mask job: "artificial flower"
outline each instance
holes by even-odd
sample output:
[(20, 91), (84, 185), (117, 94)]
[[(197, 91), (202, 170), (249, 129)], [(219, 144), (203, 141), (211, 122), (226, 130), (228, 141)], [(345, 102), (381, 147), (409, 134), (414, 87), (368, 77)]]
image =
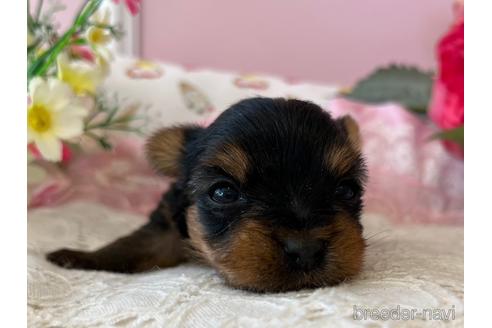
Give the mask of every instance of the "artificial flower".
[(109, 69), (110, 67), (109, 62), (114, 59), (113, 55), (109, 49), (105, 47), (97, 47), (97, 51), (93, 51), (90, 47), (86, 46), (74, 45), (70, 47), (70, 54), (75, 57), (89, 62), (93, 64), (98, 65), (101, 70), (102, 76), (107, 76), (109, 73)]
[(80, 60), (70, 60), (67, 54), (63, 53), (57, 57), (58, 73), (58, 78), (71, 86), (77, 95), (94, 94), (97, 88), (103, 80), (107, 72), (105, 68), (100, 65)]
[(94, 53), (91, 48), (87, 46), (77, 45), (72, 45), (70, 48), (70, 54), (75, 57), (78, 58), (88, 61), (92, 63), (95, 63), (96, 59), (96, 57)]
[(45, 159), (53, 161), (60, 161), (62, 158), (62, 139), (64, 140), (76, 137), (82, 134), (84, 126), (83, 119), (87, 111), (76, 102), (76, 98), (68, 85), (59, 80), (52, 78), (47, 80), (37, 77), (31, 80), (29, 87), (30, 102), (27, 109), (28, 142), (34, 142), (37, 148)]
[(45, 52), (49, 50), (49, 46), (45, 43), (40, 46), (36, 47), (34, 53), (37, 58), (41, 57)]
[[(438, 66), (438, 74), (434, 85), (429, 114), (431, 118), (441, 129), (448, 130), (454, 129), (463, 126), (464, 122), (464, 28), (463, 7), (459, 8), (459, 2), (457, 7), (455, 7), (456, 17), (456, 21), (448, 32), (440, 41), (437, 48)], [(463, 149), (459, 146), (447, 140), (444, 144), (449, 151), (458, 157), (463, 158)]]
[[(71, 149), (66, 143), (62, 142), (62, 154), (61, 161), (62, 163), (66, 163), (70, 162), (73, 156), (72, 150)], [(29, 144), (28, 145), (28, 153), (31, 158), (34, 159), (38, 160), (43, 159), (43, 157), (41, 153), (37, 147), (35, 143), (31, 143)]]
[(98, 66), (102, 75), (105, 77), (105, 76), (109, 75), (110, 70), (110, 66), (109, 61), (113, 60), (113, 56), (111, 52), (107, 49), (105, 48), (101, 48), (96, 54), (96, 63)]
[(111, 32), (103, 26), (110, 26), (110, 13), (109, 8), (105, 8), (97, 11), (89, 20), (92, 25), (87, 29), (86, 33), (86, 37), (89, 43), (95, 47), (104, 46), (110, 42), (112, 38)]
[[(125, 3), (130, 13), (135, 16), (136, 15), (137, 15), (140, 9), (141, 4), (141, 0), (124, 0)], [(120, 0), (113, 0), (114, 3), (119, 4), (120, 2)]]

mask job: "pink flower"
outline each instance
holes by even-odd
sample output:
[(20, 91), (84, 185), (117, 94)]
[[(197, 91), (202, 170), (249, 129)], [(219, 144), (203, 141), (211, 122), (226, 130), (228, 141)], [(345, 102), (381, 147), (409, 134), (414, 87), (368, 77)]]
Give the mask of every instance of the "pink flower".
[[(137, 15), (140, 9), (141, 4), (141, 0), (124, 0), (125, 3), (130, 13), (135, 16), (136, 15)], [(120, 3), (120, 0), (113, 0), (116, 4)]]
[(86, 46), (74, 45), (70, 47), (71, 52), (76, 56), (90, 62), (94, 63), (96, 59), (95, 56), (90, 47)]
[[(462, 7), (454, 9), (457, 14), (457, 19), (449, 31), (438, 43), (437, 54), (439, 65), (437, 78), (434, 85), (429, 115), (436, 125), (445, 130), (453, 129), (464, 125), (464, 20)], [(463, 157), (463, 150), (457, 145), (451, 142), (444, 142), (446, 148), (459, 157)]]

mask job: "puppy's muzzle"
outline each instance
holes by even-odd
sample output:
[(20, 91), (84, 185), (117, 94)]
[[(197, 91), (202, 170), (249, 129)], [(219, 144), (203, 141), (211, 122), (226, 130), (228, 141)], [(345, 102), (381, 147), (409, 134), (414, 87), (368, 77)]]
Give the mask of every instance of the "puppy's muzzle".
[(288, 238), (282, 241), (284, 253), (289, 266), (295, 269), (305, 271), (309, 271), (314, 269), (320, 265), (325, 256), (326, 250), (326, 245), (324, 241), (315, 239), (308, 239)]

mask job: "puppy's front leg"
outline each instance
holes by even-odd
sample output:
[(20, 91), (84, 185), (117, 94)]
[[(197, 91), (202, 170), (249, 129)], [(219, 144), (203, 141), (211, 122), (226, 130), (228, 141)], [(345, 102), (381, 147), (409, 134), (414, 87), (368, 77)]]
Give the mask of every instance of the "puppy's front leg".
[(47, 254), (47, 259), (52, 262), (65, 268), (110, 271), (114, 272), (131, 273), (146, 271), (154, 268), (175, 266), (186, 259), (184, 243), (177, 227), (177, 221), (172, 218), (182, 215), (182, 209), (176, 208), (176, 204), (169, 204), (169, 201), (176, 201), (176, 186), (163, 197), (157, 209), (152, 213), (150, 222), (140, 228), (129, 235), (121, 238), (96, 251), (90, 252), (68, 249), (63, 249)]

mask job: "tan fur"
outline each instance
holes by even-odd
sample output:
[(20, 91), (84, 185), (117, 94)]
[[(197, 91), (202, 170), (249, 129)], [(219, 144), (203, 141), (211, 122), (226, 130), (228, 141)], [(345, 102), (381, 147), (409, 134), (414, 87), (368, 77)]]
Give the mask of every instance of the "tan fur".
[(346, 115), (340, 119), (346, 129), (348, 136), (348, 142), (344, 145), (328, 151), (325, 157), (325, 165), (331, 170), (340, 174), (344, 174), (351, 168), (353, 161), (357, 159), (361, 150), (361, 139), (358, 125), (354, 119), (350, 116)]
[(361, 147), (361, 139), (359, 127), (357, 123), (351, 116), (347, 115), (341, 118), (342, 121), (348, 134), (348, 137), (352, 145), (356, 150), (360, 151)]
[(245, 182), (249, 166), (249, 159), (247, 154), (239, 146), (232, 144), (225, 144), (215, 155), (213, 159), (207, 161), (205, 165), (212, 166), (217, 166), (221, 168), (242, 183)]
[(350, 145), (345, 145), (332, 150), (327, 152), (325, 159), (325, 165), (331, 170), (341, 175), (345, 173), (352, 167), (353, 163), (359, 155), (359, 153), (353, 149)]
[(360, 272), (362, 268), (364, 255), (366, 246), (365, 239), (363, 238), (361, 228), (349, 217), (342, 214), (336, 217), (334, 223), (327, 227), (313, 231), (313, 238), (329, 239), (329, 255), (327, 264), (327, 268), (331, 268), (332, 271), (331, 278), (334, 282), (338, 282), (352, 278)]
[(158, 131), (149, 138), (146, 145), (146, 152), (148, 160), (159, 173), (170, 176), (176, 177), (181, 174), (180, 163), (184, 150), (184, 127), (177, 127), (165, 128)]
[(231, 241), (227, 248), (222, 249), (224, 255), (217, 264), (218, 269), (223, 275), (228, 284), (235, 287), (252, 289), (257, 291), (272, 290), (278, 290), (285, 282), (285, 273), (282, 269), (281, 255), (282, 255), (280, 246), (271, 238), (271, 229), (264, 224), (251, 219), (245, 219), (232, 235)]
[[(353, 277), (361, 271), (365, 246), (361, 230), (353, 220), (348, 217), (341, 215), (334, 218), (335, 222), (327, 227), (300, 232), (295, 232), (278, 228), (274, 230), (266, 223), (253, 219), (244, 219), (230, 234), (229, 243), (213, 250), (208, 247), (202, 238), (198, 243), (198, 247), (205, 249), (208, 258), (212, 259), (211, 263), (224, 277), (227, 283), (233, 287), (242, 288), (258, 291), (270, 291), (291, 290), (307, 286), (315, 287), (335, 284)], [(282, 248), (278, 240), (287, 236), (298, 238), (312, 238), (325, 240), (328, 246), (327, 255), (327, 261), (325, 267), (315, 271), (293, 276), (286, 267)]]
[(195, 254), (210, 265), (214, 266), (213, 252), (210, 248), (208, 244), (206, 243), (202, 226), (198, 220), (198, 216), (197, 209), (196, 205), (193, 205), (188, 208), (186, 215), (186, 219), (187, 223), (188, 233), (190, 237), (190, 245), (193, 249)]

